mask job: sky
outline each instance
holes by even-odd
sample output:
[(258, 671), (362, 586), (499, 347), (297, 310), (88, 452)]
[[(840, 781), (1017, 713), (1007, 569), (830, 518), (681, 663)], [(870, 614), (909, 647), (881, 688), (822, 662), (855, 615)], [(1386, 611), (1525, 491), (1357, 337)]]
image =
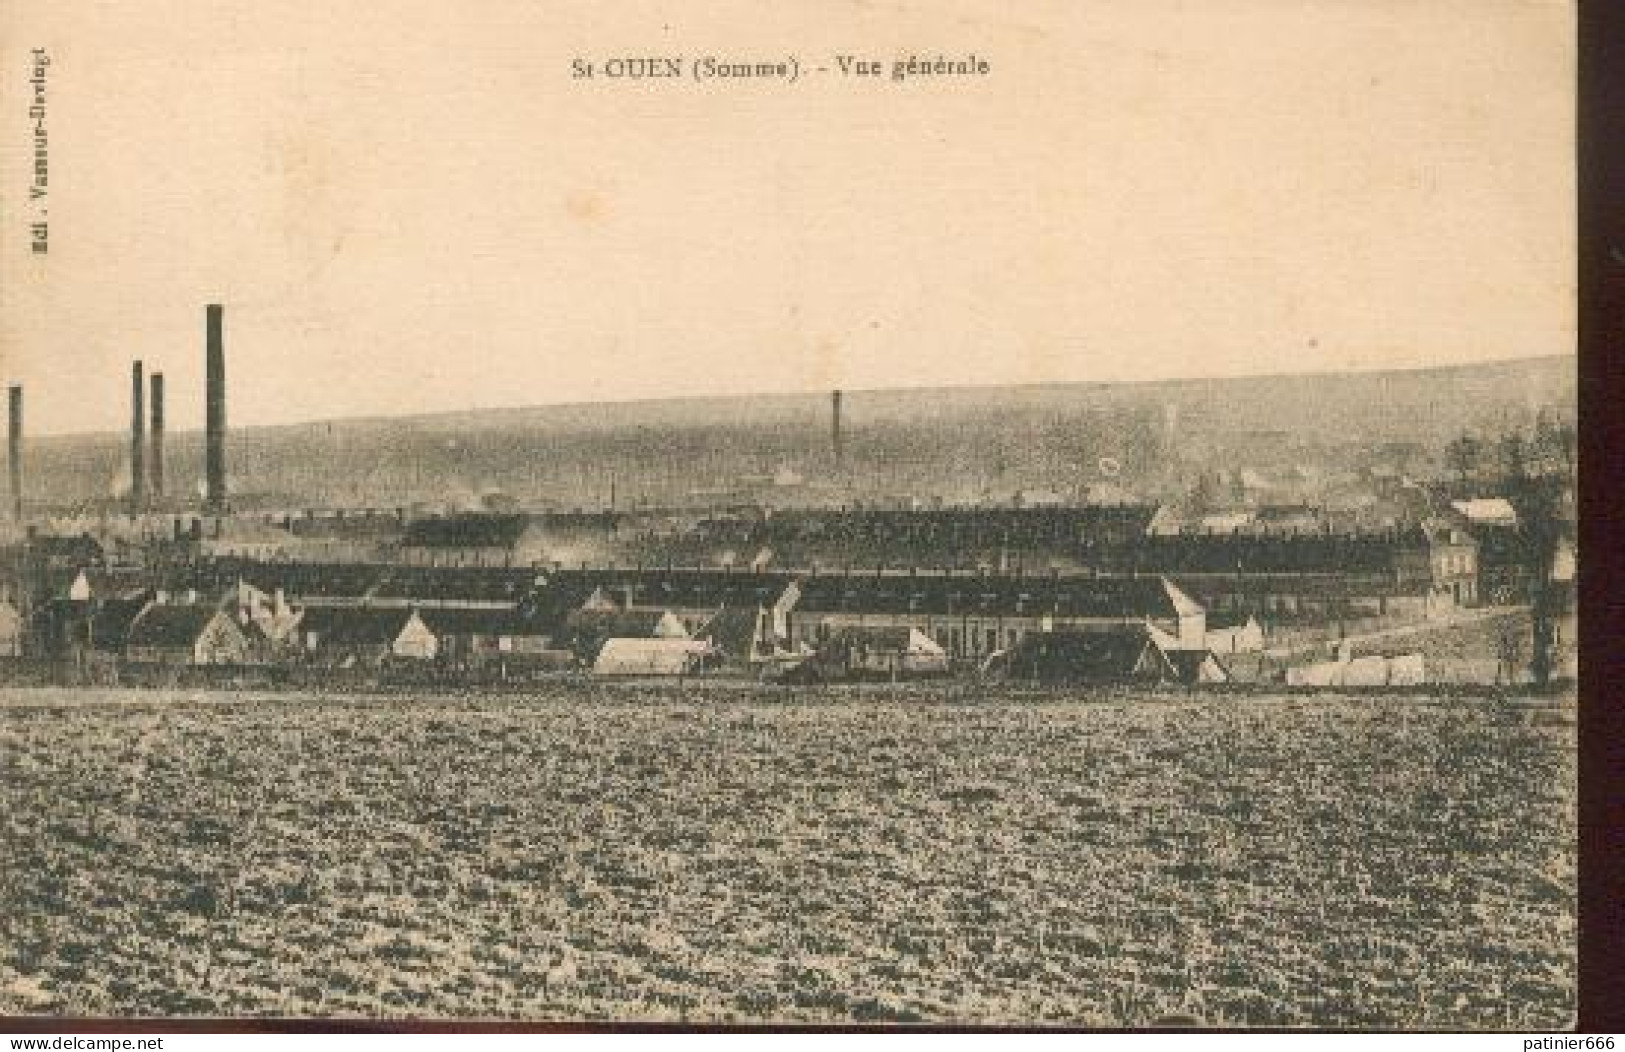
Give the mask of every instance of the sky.
[[(171, 429), (201, 426), (204, 304), (224, 303), (232, 425), (663, 396), (1070, 380), (1098, 381), (1423, 366), (1574, 351), (1573, 6), (1536, 0), (735, 0), (676, 2), (197, 0), (165, 4), (56, 0), (0, 12), (5, 68), (0, 125), (7, 130), (0, 209), (0, 379), (26, 385), (31, 433), (110, 430), (126, 426), (132, 358), (166, 374)], [(709, 56), (735, 61), (798, 61), (798, 82), (573, 79), (572, 60)], [(48, 50), (49, 253), (30, 253), (32, 150), (25, 66), (34, 46)], [(839, 76), (836, 55), (878, 60), (976, 54), (987, 75), (910, 81)]]

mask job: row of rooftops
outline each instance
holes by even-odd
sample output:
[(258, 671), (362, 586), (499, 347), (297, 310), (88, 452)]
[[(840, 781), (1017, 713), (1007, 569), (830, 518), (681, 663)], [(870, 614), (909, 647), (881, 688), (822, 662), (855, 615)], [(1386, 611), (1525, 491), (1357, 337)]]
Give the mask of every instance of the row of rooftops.
[[(130, 592), (134, 596), (215, 597), (230, 595), (244, 582), (265, 594), (281, 593), (288, 601), (312, 608), (336, 606), (421, 609), (426, 617), (488, 619), (491, 608), (545, 621), (562, 621), (571, 612), (591, 605), (619, 609), (653, 609), (708, 614), (721, 610), (783, 607), (796, 612), (989, 616), (1053, 616), (1067, 618), (1178, 618), (1200, 613), (1202, 608), (1175, 585), (1160, 576), (1112, 578), (862, 575), (807, 576), (778, 573), (720, 573), (713, 571), (561, 571), (541, 576), (508, 570), (505, 594), (510, 602), (486, 608), (431, 603), (417, 596), (385, 597), (357, 576), (348, 595), (335, 595), (333, 579), (318, 575), (277, 576), (273, 567), (244, 565), (210, 567), (200, 573), (172, 575), (165, 589)], [(114, 596), (102, 605), (116, 611), (118, 604), (145, 601)], [(447, 569), (445, 595), (455, 592), (449, 585), (464, 575)], [(318, 594), (303, 589), (306, 580), (323, 584)], [(493, 594), (489, 588), (474, 593), (481, 597)]]
[[(1177, 584), (1223, 577), (1233, 591), (1301, 593), (1318, 579), (1327, 595), (1366, 588), (1397, 595), (1423, 591), (1431, 579), (1426, 558), (1405, 566), (1358, 550), (1332, 548), (1331, 568), (1315, 563), (1304, 569), (1281, 569), (1279, 560), (1186, 560), (1169, 572), (1143, 562), (1109, 574), (1042, 572), (1001, 573), (914, 568), (845, 568), (832, 571), (734, 568), (620, 567), (573, 568), (404, 566), (393, 564), (275, 562), (240, 558), (201, 560), (150, 570), (85, 569), (88, 590), (101, 597), (153, 589), (172, 594), (218, 594), (242, 582), (269, 595), (279, 591), (294, 601), (323, 605), (557, 607), (578, 605), (599, 589), (621, 605), (659, 605), (685, 609), (775, 605), (793, 583), (802, 609), (931, 610), (960, 613), (979, 610), (1085, 611), (1120, 607), (1129, 595), (1146, 595), (1165, 577)], [(78, 571), (59, 569), (37, 589), (43, 594), (66, 594)]]
[[(509, 514), (475, 513), (403, 521), (377, 515), (275, 520), (239, 517), (213, 521), (195, 538), (229, 549), (233, 543), (258, 550), (283, 545), (296, 552), (301, 541), (342, 536), (384, 543), (383, 547), (425, 552), (508, 552), (533, 558), (572, 539), (594, 539), (634, 562), (640, 550), (657, 562), (663, 550), (713, 554), (724, 548), (771, 549), (778, 565), (806, 565), (797, 556), (825, 557), (842, 553), (886, 552), (906, 558), (918, 553), (940, 562), (988, 548), (1039, 549), (1061, 554), (1073, 549), (1131, 551), (1151, 544), (1204, 546), (1227, 543), (1297, 543), (1301, 552), (1322, 541), (1358, 545), (1414, 543), (1418, 529), (1377, 532), (1310, 531), (1282, 536), (1238, 531), (1233, 538), (1210, 531), (1152, 531), (1159, 506), (1146, 504), (1022, 509), (1007, 508), (895, 509), (824, 511), (801, 509), (768, 515), (657, 519), (611, 512), (591, 514)], [(101, 546), (87, 534), (32, 537), (29, 545), (41, 551), (93, 547)]]

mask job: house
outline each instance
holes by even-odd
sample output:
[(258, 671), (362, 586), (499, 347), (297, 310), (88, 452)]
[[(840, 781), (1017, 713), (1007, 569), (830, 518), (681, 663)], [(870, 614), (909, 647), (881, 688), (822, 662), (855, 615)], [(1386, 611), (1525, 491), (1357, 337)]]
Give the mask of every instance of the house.
[(60, 660), (81, 661), (94, 650), (93, 605), (87, 600), (79, 600), (62, 597), (52, 597), (34, 603), (28, 608), (25, 652), (30, 655)]
[(1086, 632), (1073, 630), (1033, 632), (1023, 636), (1012, 650), (992, 655), (983, 666), (983, 674), (1014, 680), (1047, 683), (1103, 684), (1157, 681), (1164, 673), (1162, 662), (1146, 629), (1125, 627), (1108, 631)]
[(407, 607), (307, 607), (299, 631), (304, 650), (318, 662), (345, 666), (378, 664), (392, 658), (430, 660), (438, 654), (438, 640), (415, 609)]
[(94, 591), (89, 574), (86, 569), (68, 569), (61, 571), (48, 571), (40, 581), (39, 590), (36, 594), (44, 598), (53, 599), (65, 599), (77, 602), (85, 602), (93, 597)]
[(945, 650), (935, 641), (916, 628), (897, 626), (850, 626), (843, 628), (819, 648), (819, 665), (847, 675), (896, 678), (947, 674), (949, 670), (949, 658)]
[(152, 603), (147, 605), (130, 626), (124, 645), (124, 655), (129, 661), (170, 665), (234, 665), (246, 663), (249, 657), (249, 641), (230, 616), (212, 606), (202, 605), (181, 606)]
[(711, 569), (651, 569), (592, 571), (557, 571), (549, 576), (549, 587), (567, 592), (587, 593), (578, 605), (584, 610), (609, 610), (636, 607), (666, 610), (674, 614), (692, 638), (723, 609), (767, 609), (771, 620), (771, 631), (777, 640), (788, 635), (788, 616), (799, 600), (800, 589), (795, 576), (786, 573), (718, 567)]
[(1036, 632), (1025, 636), (1013, 650), (993, 655), (983, 666), (984, 674), (1037, 682), (1089, 684), (1172, 683), (1195, 685), (1225, 683), (1231, 678), (1222, 664), (1207, 648), (1169, 646), (1150, 625), (1083, 633), (1075, 630)]
[(1218, 654), (1255, 653), (1264, 650), (1265, 642), (1263, 629), (1256, 617), (1249, 612), (1229, 613), (1210, 612), (1207, 617), (1204, 645), (1206, 649)]
[(624, 676), (680, 676), (697, 674), (714, 667), (717, 662), (713, 648), (705, 641), (682, 638), (612, 638), (605, 641), (593, 660), (592, 669), (594, 675), (609, 677)]
[(746, 665), (758, 664), (771, 659), (780, 649), (779, 644), (784, 637), (774, 634), (772, 613), (765, 607), (733, 607), (720, 610), (696, 631), (695, 637), (707, 641), (730, 661)]
[(1480, 544), (1470, 533), (1445, 520), (1433, 519), (1424, 524), (1428, 545), (1428, 563), (1431, 574), (1431, 594), (1437, 604), (1444, 606), (1474, 605), (1478, 602)]
[(101, 600), (90, 606), (91, 613), (89, 640), (94, 649), (116, 655), (124, 655), (135, 623), (157, 599), (157, 593), (149, 590)]
[(278, 587), (269, 594), (243, 580), (239, 580), (227, 599), (234, 609), (238, 624), (246, 630), (251, 627), (255, 630), (250, 635), (260, 646), (274, 651), (290, 644), (297, 648), (299, 626), (303, 619), (304, 611), (291, 605), (287, 600), (284, 591)]
[(517, 610), (449, 607), (423, 607), (418, 614), (437, 640), (436, 657), (453, 662), (472, 663), (540, 655), (550, 650), (551, 637), (536, 620), (525, 616)]

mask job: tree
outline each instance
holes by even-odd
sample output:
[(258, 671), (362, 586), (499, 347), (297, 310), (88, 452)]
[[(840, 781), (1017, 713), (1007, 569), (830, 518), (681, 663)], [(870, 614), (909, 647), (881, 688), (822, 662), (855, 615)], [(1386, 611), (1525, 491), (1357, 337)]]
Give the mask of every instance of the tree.
[(1553, 437), (1556, 450), (1563, 460), (1567, 473), (1572, 477), (1576, 465), (1577, 445), (1577, 435), (1573, 424), (1561, 423), (1554, 428)]
[(1498, 451), (1503, 479), (1512, 485), (1518, 485), (1528, 477), (1529, 449), (1522, 435), (1517, 432), (1509, 432), (1501, 438)]
[(1460, 476), (1460, 480), (1464, 488), (1472, 475), (1477, 471), (1481, 454), (1481, 444), (1475, 437), (1465, 433), (1445, 446), (1446, 464)]
[(1525, 478), (1519, 482), (1513, 493), (1524, 541), (1525, 565), (1530, 578), (1532, 627), (1532, 646), (1530, 654), (1530, 670), (1536, 684), (1542, 686), (1548, 684), (1554, 665), (1555, 620), (1561, 603), (1561, 592), (1552, 579), (1557, 549), (1562, 537), (1562, 525), (1559, 508), (1563, 480), (1552, 477)]

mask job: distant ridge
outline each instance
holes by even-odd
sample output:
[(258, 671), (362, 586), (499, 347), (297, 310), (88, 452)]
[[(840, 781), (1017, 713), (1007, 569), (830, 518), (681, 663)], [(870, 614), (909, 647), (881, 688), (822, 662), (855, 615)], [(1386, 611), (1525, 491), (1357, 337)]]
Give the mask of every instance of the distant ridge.
[[(1491, 434), (1532, 425), (1537, 410), (1554, 406), (1572, 415), (1578, 385), (1574, 356), (1546, 357), (1402, 370), (1102, 383), (1079, 382), (847, 391), (842, 415), (851, 469), (840, 482), (854, 492), (928, 494), (963, 499), (1020, 488), (1078, 492), (1102, 456), (1122, 462), (1125, 484), (1167, 490), (1191, 470), (1242, 466), (1248, 458), (1290, 455), (1334, 463), (1362, 448), (1401, 442), (1434, 451), (1464, 430)], [(675, 500), (695, 490), (719, 493), (784, 467), (813, 481), (830, 476), (828, 393), (787, 393), (540, 406), (336, 420), (234, 429), (229, 438), (233, 494), (279, 505), (403, 507), (500, 490), (525, 505), (598, 507), (615, 499)], [(120, 492), (128, 441), (119, 433), (40, 437), (30, 447), (31, 500), (57, 505), (103, 501)], [(168, 432), (168, 469), (180, 493), (202, 475), (201, 434)], [(1243, 454), (1235, 436), (1272, 434), (1273, 439)]]
[[(888, 412), (913, 403), (974, 403), (1002, 405), (1027, 401), (1092, 403), (1200, 391), (1206, 396), (1242, 391), (1254, 385), (1358, 385), (1370, 383), (1469, 383), (1473, 390), (1530, 377), (1544, 390), (1551, 384), (1574, 386), (1578, 363), (1574, 355), (1562, 354), (1449, 365), (1350, 371), (1332, 370), (1225, 377), (1096, 381), (1049, 381), (1029, 383), (844, 389), (849, 396)], [(689, 396), (513, 405), (390, 415), (375, 414), (326, 418), (282, 424), (249, 425), (235, 430), (242, 433), (292, 431), (316, 427), (366, 428), (373, 426), (435, 427), (483, 427), (522, 423), (551, 423), (550, 416), (570, 425), (619, 426), (623, 421), (608, 418), (627, 416), (636, 424), (693, 416), (692, 409), (734, 415), (740, 407), (759, 408), (765, 416), (775, 416), (774, 410), (799, 412), (811, 407), (821, 412), (827, 405), (828, 391)], [(39, 436), (39, 443), (78, 442), (116, 433), (108, 430)]]

